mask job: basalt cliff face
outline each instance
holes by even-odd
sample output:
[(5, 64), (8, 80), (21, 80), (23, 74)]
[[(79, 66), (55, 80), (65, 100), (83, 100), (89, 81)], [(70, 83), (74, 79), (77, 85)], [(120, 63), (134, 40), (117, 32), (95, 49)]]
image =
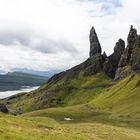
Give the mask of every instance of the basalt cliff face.
[(91, 28), (90, 33), (89, 39), (90, 41), (90, 47), (89, 58), (84, 62), (64, 72), (54, 75), (48, 82), (56, 81), (62, 78), (64, 78), (66, 83), (70, 80), (76, 77), (78, 73), (82, 70), (85, 76), (93, 75), (100, 72), (105, 72), (107, 75), (116, 80), (124, 78), (129, 74), (131, 73), (138, 72), (140, 71), (140, 35), (137, 35), (137, 30), (132, 27), (134, 26), (131, 26), (127, 41), (127, 46), (125, 49), (125, 41), (121, 39), (120, 38), (116, 44), (115, 43), (114, 51), (111, 55), (107, 56), (105, 52), (102, 55), (102, 49), (97, 35), (94, 27)]
[(118, 70), (117, 68), (115, 79), (121, 79), (125, 77), (131, 73), (140, 72), (140, 35), (137, 34), (137, 30), (131, 26), (127, 40), (127, 46), (123, 52), (123, 55), (122, 53), (121, 58), (118, 65)]
[(114, 53), (107, 57), (106, 58), (106, 59), (103, 65), (104, 65), (103, 71), (108, 75), (112, 77), (113, 79), (115, 77), (115, 73), (118, 67), (119, 62), (121, 58), (121, 54), (122, 55), (125, 48), (125, 42), (121, 39), (119, 39), (114, 48)]

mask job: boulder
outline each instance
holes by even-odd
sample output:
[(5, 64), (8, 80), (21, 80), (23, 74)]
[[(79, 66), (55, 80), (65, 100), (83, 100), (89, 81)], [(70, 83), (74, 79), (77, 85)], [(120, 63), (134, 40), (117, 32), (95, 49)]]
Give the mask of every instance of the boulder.
[(0, 104), (0, 111), (4, 113), (8, 113), (8, 109), (7, 109), (6, 105), (2, 104)]

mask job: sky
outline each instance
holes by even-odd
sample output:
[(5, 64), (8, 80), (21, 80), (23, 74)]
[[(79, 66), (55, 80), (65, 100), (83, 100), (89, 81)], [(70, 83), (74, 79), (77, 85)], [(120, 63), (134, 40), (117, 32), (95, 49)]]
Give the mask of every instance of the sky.
[(113, 49), (115, 45), (119, 38), (127, 40), (127, 35), (130, 29), (130, 25), (134, 25), (134, 26), (139, 32), (140, 28), (140, 18), (139, 9), (140, 1), (136, 0), (0, 0), (0, 71), (11, 71), (16, 68), (23, 68), (41, 71), (46, 71), (54, 69), (59, 69), (64, 70), (74, 66), (86, 60), (89, 56), (89, 32), (92, 26), (94, 26), (98, 35), (101, 46), (103, 51), (104, 51), (109, 55), (113, 53)]

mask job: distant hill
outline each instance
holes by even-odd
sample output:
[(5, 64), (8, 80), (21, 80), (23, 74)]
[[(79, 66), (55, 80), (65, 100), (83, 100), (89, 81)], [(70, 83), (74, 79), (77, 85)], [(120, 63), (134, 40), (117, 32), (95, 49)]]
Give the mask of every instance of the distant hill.
[(47, 82), (48, 78), (49, 77), (35, 75), (31, 74), (29, 74), (21, 72), (10, 72), (4, 75), (0, 75), (0, 91), (14, 90), (18, 90), (25, 86), (39, 86), (46, 82)]
[(13, 71), (17, 72), (21, 72), (30, 74), (37, 75), (41, 76), (50, 77), (57, 73), (61, 72), (63, 70), (55, 69), (54, 69), (46, 71), (41, 71), (35, 70), (24, 68), (14, 68)]

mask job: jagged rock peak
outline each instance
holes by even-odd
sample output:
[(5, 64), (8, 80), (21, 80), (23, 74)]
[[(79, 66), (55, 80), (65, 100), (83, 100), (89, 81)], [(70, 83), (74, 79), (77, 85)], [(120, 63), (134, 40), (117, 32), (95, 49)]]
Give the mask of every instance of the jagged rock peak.
[(114, 48), (114, 53), (107, 57), (105, 61), (103, 69), (106, 73), (108, 75), (112, 77), (116, 76), (115, 75), (116, 69), (118, 68), (118, 64), (120, 60), (121, 56), (123, 53), (125, 48), (125, 44), (124, 40), (120, 39), (119, 39)]
[(131, 25), (130, 29), (127, 40), (128, 45), (131, 45), (136, 42), (138, 35), (137, 36), (137, 31), (135, 28), (134, 29), (132, 25)]
[(137, 44), (136, 44), (139, 49), (140, 47), (140, 35), (138, 35), (137, 42)]
[(104, 50), (103, 55), (104, 56), (102, 57), (107, 58), (106, 52)]
[[(131, 73), (136, 72), (140, 72), (140, 35), (137, 34), (137, 30), (131, 25), (127, 40), (127, 46), (124, 51), (123, 56), (122, 54), (118, 67), (119, 65), (119, 67), (116, 72), (115, 79), (121, 79), (127, 76)], [(126, 69), (127, 66), (127, 71)]]
[(137, 30), (131, 25), (129, 33), (127, 39), (127, 47), (126, 47), (119, 63), (119, 67), (123, 67), (129, 64), (131, 59), (133, 50), (134, 48), (139, 46), (139, 38), (138, 40), (139, 36), (137, 34)]
[(125, 48), (125, 41), (121, 39), (119, 39), (114, 48), (114, 52), (117, 53), (117, 52), (121, 54), (122, 54)]
[(97, 35), (94, 27), (92, 27), (90, 31), (90, 38), (89, 36), (90, 40), (90, 55), (89, 53), (90, 57), (91, 57), (98, 53), (100, 53), (100, 55), (102, 51), (100, 43), (98, 39), (98, 36)]

